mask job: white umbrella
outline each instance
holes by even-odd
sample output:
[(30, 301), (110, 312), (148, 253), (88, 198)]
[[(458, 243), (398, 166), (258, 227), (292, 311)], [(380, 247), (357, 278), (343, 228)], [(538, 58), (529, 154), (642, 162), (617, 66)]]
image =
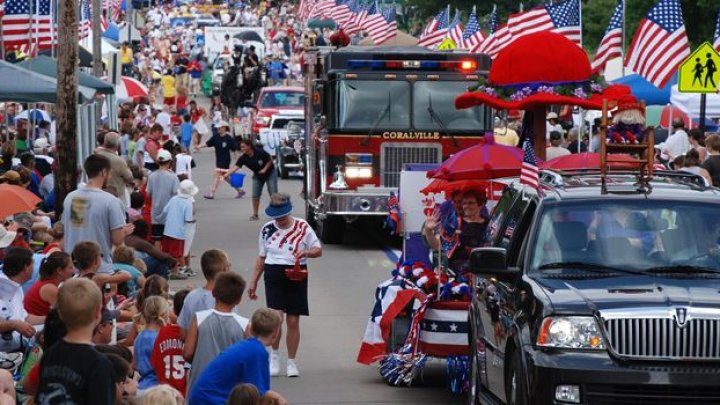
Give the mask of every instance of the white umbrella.
[(52, 120), (48, 112), (43, 110), (37, 109), (27, 109), (29, 110), (24, 110), (17, 115), (16, 119), (28, 120), (28, 121), (32, 120), (36, 122), (44, 121), (51, 122)]

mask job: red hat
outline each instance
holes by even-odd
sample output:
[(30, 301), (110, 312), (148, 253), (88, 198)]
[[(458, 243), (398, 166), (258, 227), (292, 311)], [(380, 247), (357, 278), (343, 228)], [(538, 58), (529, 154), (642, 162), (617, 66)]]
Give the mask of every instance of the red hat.
[(619, 113), (630, 110), (639, 110), (645, 116), (645, 109), (644, 105), (639, 102), (633, 95), (623, 95), (618, 101), (617, 105), (617, 109), (613, 112), (613, 116)]

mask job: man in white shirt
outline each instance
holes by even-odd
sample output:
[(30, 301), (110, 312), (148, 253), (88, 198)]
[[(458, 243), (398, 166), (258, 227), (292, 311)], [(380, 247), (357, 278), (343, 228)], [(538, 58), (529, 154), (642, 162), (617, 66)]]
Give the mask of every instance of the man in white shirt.
[(156, 118), (155, 123), (162, 125), (163, 129), (163, 135), (172, 135), (172, 126), (171, 121), (170, 108), (168, 105), (164, 105), (162, 111), (158, 114)]
[(661, 158), (665, 160), (671, 160), (680, 155), (684, 155), (691, 147), (688, 135), (684, 128), (685, 124), (683, 118), (677, 118), (673, 120), (672, 125), (673, 132), (664, 143), (658, 144), (657, 146), (661, 151)]
[(562, 127), (559, 123), (559, 119), (557, 114), (553, 112), (547, 113), (546, 122), (546, 134), (547, 140), (550, 140), (550, 132), (556, 131), (562, 135), (564, 131)]
[[(23, 305), (24, 298), (22, 284), (31, 279), (33, 273), (34, 261), (32, 252), (22, 248), (7, 248), (3, 266), (3, 270), (0, 274), (0, 312), (2, 316), (0, 320), (0, 352), (13, 352), (22, 351), (23, 347), (22, 342), (23, 337), (30, 339), (37, 333), (34, 325), (42, 325), (45, 320), (45, 316), (29, 315)], [(14, 239), (15, 232), (9, 232), (3, 227), (0, 231), (3, 235), (1, 243), (6, 246)]]
[(546, 149), (546, 158), (548, 161), (557, 157), (571, 154), (569, 150), (561, 146), (562, 142), (562, 136), (560, 132), (556, 131), (552, 131), (550, 134), (550, 145)]

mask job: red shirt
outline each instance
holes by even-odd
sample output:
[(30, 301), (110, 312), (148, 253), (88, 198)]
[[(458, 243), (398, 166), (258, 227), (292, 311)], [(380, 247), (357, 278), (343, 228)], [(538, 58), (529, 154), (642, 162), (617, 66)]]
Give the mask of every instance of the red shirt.
[(156, 373), (160, 384), (167, 384), (184, 394), (186, 389), (186, 382), (187, 370), (185, 367), (185, 361), (183, 357), (184, 345), (181, 335), (181, 330), (179, 326), (175, 324), (170, 324), (161, 328), (156, 339), (151, 355), (150, 361)]
[(48, 284), (53, 284), (57, 286), (57, 281), (53, 279), (46, 280), (38, 280), (33, 284), (25, 295), (23, 303), (26, 311), (30, 314), (40, 316), (47, 316), (51, 308), (50, 304), (42, 299), (40, 295), (40, 291), (42, 287)]

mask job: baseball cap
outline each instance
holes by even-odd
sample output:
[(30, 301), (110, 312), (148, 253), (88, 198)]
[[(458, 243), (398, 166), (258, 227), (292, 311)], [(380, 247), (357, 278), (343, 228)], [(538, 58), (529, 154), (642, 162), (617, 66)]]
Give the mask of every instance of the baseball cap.
[(160, 149), (158, 152), (157, 157), (158, 162), (168, 162), (172, 160), (172, 156), (170, 152), (168, 150), (164, 149)]
[(1, 176), (0, 177), (1, 180), (7, 180), (5, 181), (15, 182), (20, 180), (20, 175), (17, 171), (13, 170), (8, 170)]
[(547, 120), (554, 119), (558, 119), (558, 115), (554, 112), (549, 112), (551, 113), (548, 113), (546, 118)]

